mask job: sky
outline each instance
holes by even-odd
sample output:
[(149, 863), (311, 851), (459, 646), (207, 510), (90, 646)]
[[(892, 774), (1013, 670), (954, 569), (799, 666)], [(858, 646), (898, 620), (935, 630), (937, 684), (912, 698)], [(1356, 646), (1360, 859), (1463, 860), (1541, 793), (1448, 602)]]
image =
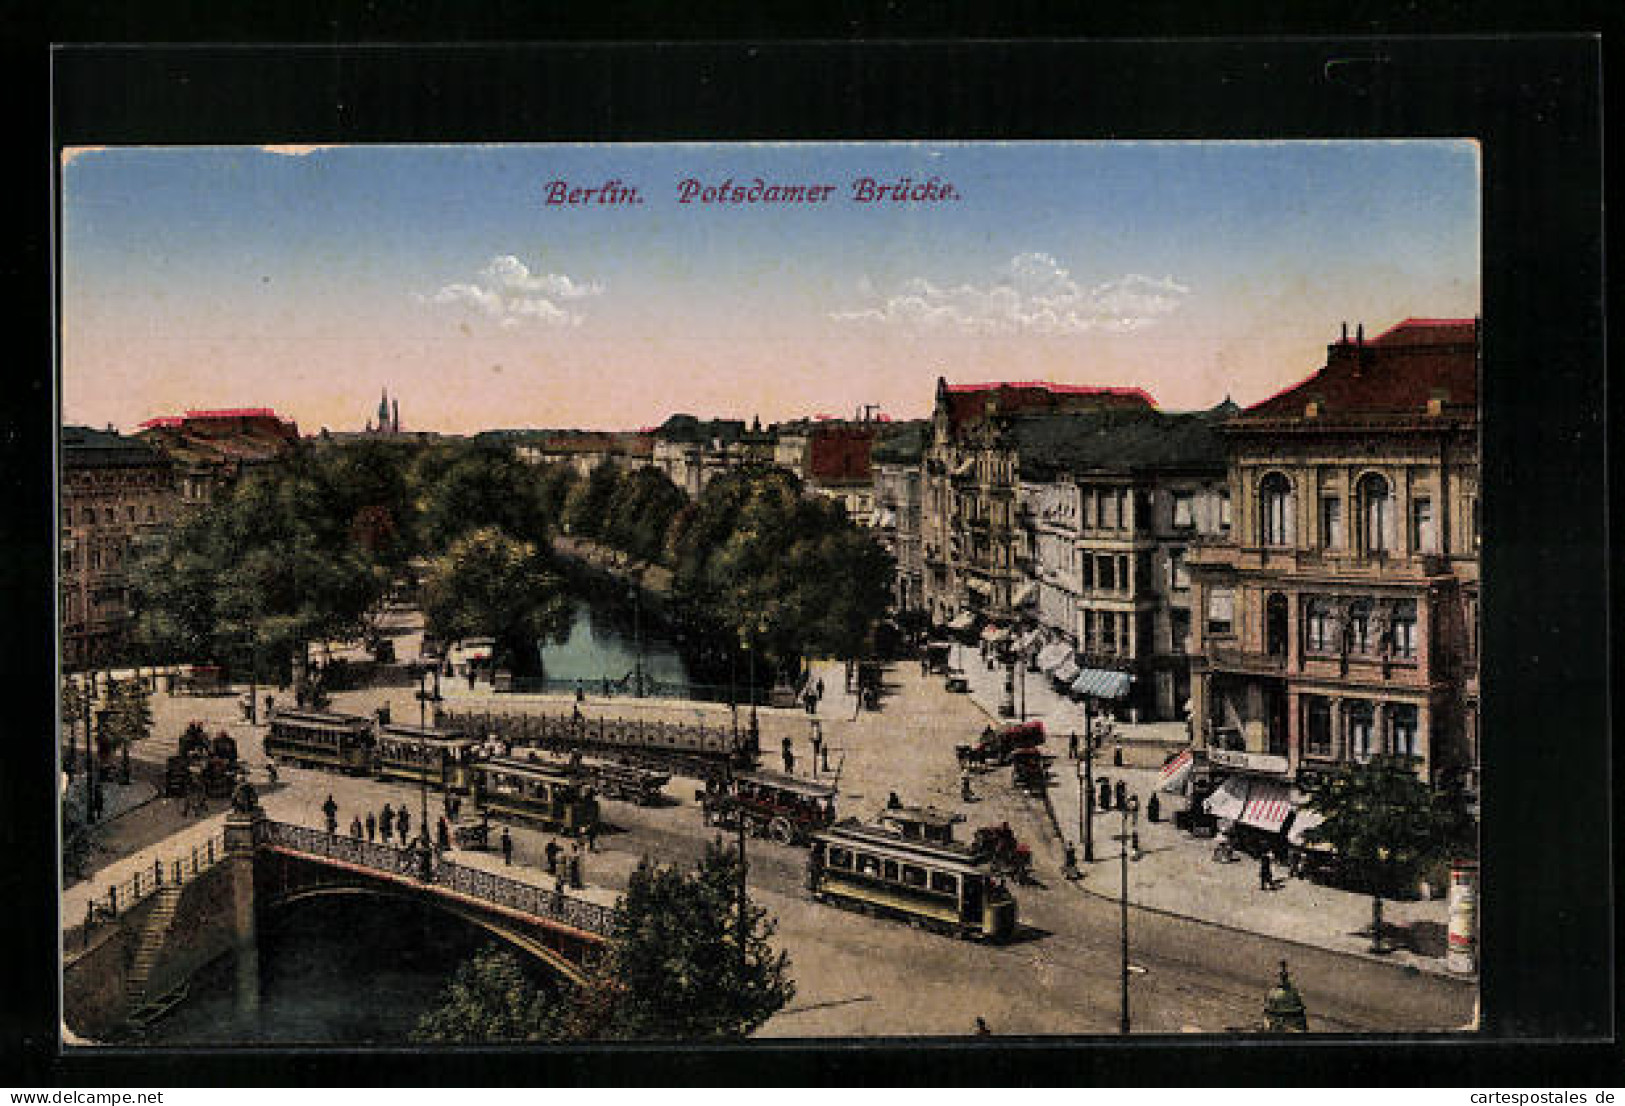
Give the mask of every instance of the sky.
[[(516, 427), (642, 428), (676, 413), (773, 421), (819, 415), (850, 417), (867, 404), (896, 419), (928, 416), (936, 382), (1029, 381), (1142, 387), (1167, 411), (1260, 401), (1318, 369), (1344, 321), (1373, 335), (1407, 317), (1466, 318), (1480, 313), (1480, 157), (1474, 142), (673, 144), (95, 148), (64, 151), (60, 195), (60, 393), (63, 422), (133, 430), (147, 418), (201, 408), (272, 407), (306, 431), (361, 429), (385, 389), (399, 400), (403, 428), (457, 433)], [(906, 186), (905, 200), (861, 201), (862, 180)], [(792, 186), (819, 189), (820, 203), (781, 199)]]

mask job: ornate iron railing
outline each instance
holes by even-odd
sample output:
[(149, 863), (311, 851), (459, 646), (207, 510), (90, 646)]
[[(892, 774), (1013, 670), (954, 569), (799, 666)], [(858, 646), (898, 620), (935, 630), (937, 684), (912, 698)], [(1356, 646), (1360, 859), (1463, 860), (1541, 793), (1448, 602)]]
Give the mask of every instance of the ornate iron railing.
[(399, 847), (330, 834), (317, 829), (267, 820), (259, 823), (257, 842), (281, 847), (403, 877), (606, 937), (615, 931), (616, 910), (554, 890), (548, 890), (529, 883), (455, 863), (434, 852), (415, 847)]
[(224, 836), (217, 835), (191, 848), (189, 852), (168, 861), (154, 859), (149, 867), (138, 868), (130, 877), (109, 885), (104, 895), (90, 901), (87, 912), (87, 922), (118, 917), (163, 888), (183, 886), (224, 859), (226, 854)]

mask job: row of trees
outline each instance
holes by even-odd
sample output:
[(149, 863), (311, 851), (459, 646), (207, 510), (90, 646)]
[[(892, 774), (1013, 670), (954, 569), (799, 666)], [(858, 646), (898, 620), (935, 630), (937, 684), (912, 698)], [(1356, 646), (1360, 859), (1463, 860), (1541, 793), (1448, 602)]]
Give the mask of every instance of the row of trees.
[(463, 966), (446, 988), (437, 1007), (421, 1017), (413, 1039), (433, 1043), (491, 1043), (558, 1040), (732, 1039), (744, 1037), (762, 1025), (795, 996), (787, 954), (773, 949), (770, 940), (776, 927), (763, 909), (746, 898), (742, 927), (738, 895), (739, 857), (719, 842), (713, 843), (692, 871), (643, 860), (631, 876), (608, 953), (591, 971), (587, 982), (557, 1001), (528, 978), (519, 960), (510, 952), (491, 947)]
[(367, 441), (295, 452), (277, 464), (251, 470), (207, 507), (178, 523), (166, 542), (137, 556), (130, 573), (137, 606), (136, 635), (148, 659), (262, 659), (282, 678), (307, 641), (377, 635), (376, 619), (393, 585), (418, 564), (429, 633), (443, 640), (495, 636), (502, 662), (524, 669), (535, 658), (534, 641), (566, 625), (568, 593), (552, 545), (560, 532), (590, 539), (674, 571), (676, 609), (690, 635), (754, 650), (781, 662), (810, 653), (857, 655), (887, 607), (892, 566), (887, 554), (832, 501), (805, 494), (794, 474), (765, 466), (718, 477), (693, 501), (653, 467), (623, 472), (606, 463), (583, 479), (566, 465), (528, 466), (504, 446), (469, 441), (420, 446)]

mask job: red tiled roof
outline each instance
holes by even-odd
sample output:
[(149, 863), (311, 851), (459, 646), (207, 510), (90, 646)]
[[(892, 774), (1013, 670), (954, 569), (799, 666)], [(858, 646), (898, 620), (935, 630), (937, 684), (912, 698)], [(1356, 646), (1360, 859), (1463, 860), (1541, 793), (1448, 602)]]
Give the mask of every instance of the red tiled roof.
[(1060, 384), (1044, 381), (1020, 381), (945, 385), (950, 424), (956, 428), (966, 422), (985, 415), (990, 400), (999, 414), (1110, 409), (1155, 409), (1155, 401), (1142, 388)]
[(1477, 408), (1477, 362), (1476, 321), (1408, 318), (1369, 341), (1342, 339), (1330, 345), (1325, 366), (1305, 379), (1248, 408), (1243, 417), (1304, 417), (1308, 403), (1319, 402), (1322, 417), (1359, 414), (1422, 413), (1435, 398), (1451, 409)]

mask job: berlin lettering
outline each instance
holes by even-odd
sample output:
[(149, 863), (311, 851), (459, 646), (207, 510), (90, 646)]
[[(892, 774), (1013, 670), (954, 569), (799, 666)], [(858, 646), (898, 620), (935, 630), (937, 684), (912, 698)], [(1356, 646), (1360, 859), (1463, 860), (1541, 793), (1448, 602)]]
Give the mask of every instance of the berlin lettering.
[(626, 185), (617, 178), (595, 187), (572, 187), (565, 181), (556, 179), (548, 182), (544, 187), (545, 205), (551, 206), (618, 205), (637, 205), (645, 202), (636, 187)]
[[(836, 184), (772, 182), (759, 177), (741, 179), (727, 178), (710, 182), (691, 177), (677, 183), (674, 196), (679, 205), (720, 207), (778, 205), (820, 206), (828, 204), (843, 192)], [(907, 176), (888, 181), (866, 176), (850, 181), (843, 194), (850, 203), (867, 205), (907, 205), (958, 202), (963, 198), (954, 185), (935, 176), (920, 181)], [(581, 187), (557, 178), (543, 185), (544, 205), (551, 207), (609, 206), (642, 205), (645, 201), (638, 188), (616, 178), (590, 187)]]

